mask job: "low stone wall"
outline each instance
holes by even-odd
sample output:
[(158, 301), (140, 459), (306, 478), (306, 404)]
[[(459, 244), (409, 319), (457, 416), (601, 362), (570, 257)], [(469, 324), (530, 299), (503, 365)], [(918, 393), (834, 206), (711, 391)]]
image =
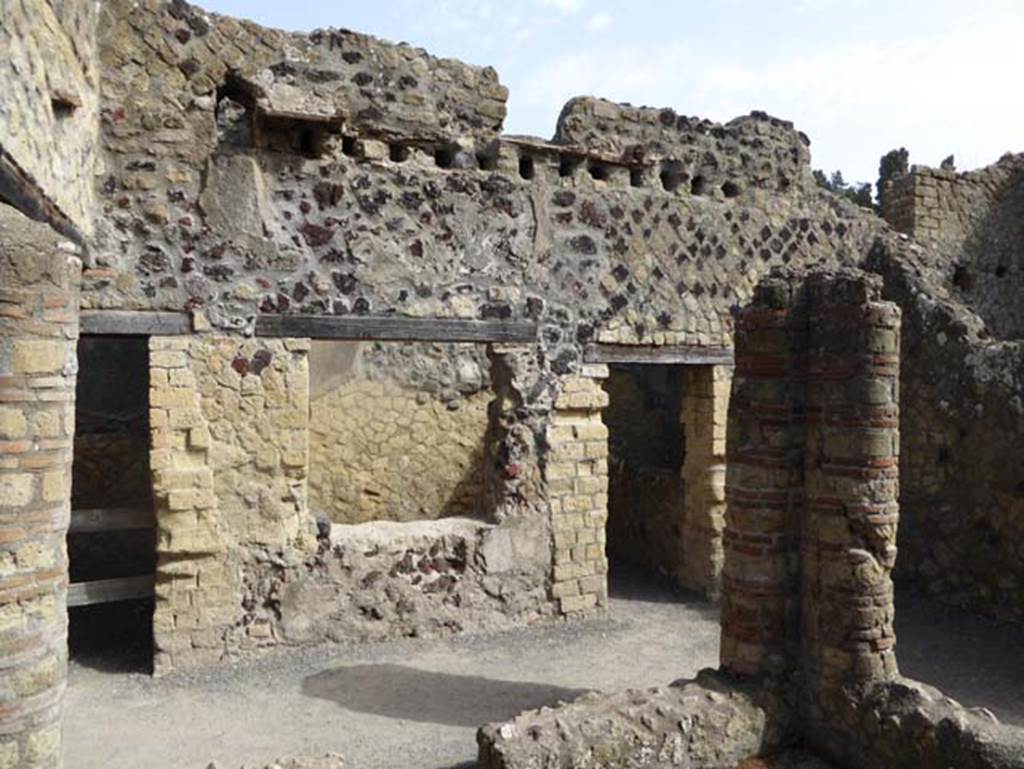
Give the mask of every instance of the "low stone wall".
[(859, 767), (885, 767), (889, 769), (947, 769), (951, 767), (970, 769), (1022, 769), (1024, 765), (1024, 729), (1001, 724), (984, 708), (966, 709), (933, 687), (903, 678), (894, 681), (876, 684), (867, 690), (854, 693), (837, 691), (827, 702), (829, 720), (816, 726), (812, 732), (814, 741), (842, 766)]
[(330, 534), (320, 539), (316, 555), (302, 560), (272, 554), (256, 555), (244, 569), (241, 605), (246, 608), (240, 622), (246, 645), (308, 645), (348, 641), (376, 641), (404, 637), (430, 637), (470, 630), (490, 630), (530, 624), (555, 611), (547, 596), (551, 549), (546, 533), (525, 520), (508, 520), (500, 526), (452, 517), (444, 520), (403, 523), (385, 522), (332, 526)]

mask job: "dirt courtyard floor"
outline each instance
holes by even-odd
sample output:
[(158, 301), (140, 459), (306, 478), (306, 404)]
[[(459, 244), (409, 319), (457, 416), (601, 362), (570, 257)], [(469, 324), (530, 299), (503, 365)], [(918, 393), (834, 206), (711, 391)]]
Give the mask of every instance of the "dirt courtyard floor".
[[(570, 699), (589, 689), (610, 690), (667, 683), (718, 663), (717, 612), (707, 604), (624, 569), (613, 582), (610, 618), (582, 624), (547, 626), (492, 635), (439, 640), (413, 640), (312, 651), (284, 651), (198, 676), (172, 676), (158, 681), (139, 671), (139, 654), (115, 657), (94, 648), (73, 654), (66, 704), (65, 745), (67, 769), (204, 769), (213, 760), (222, 769), (233, 769), (284, 755), (341, 753), (351, 769), (445, 769), (474, 766), (476, 727), (485, 722), (505, 719), (525, 709)], [(985, 705), (1004, 721), (1024, 726), (1024, 629), (973, 617), (913, 596), (901, 596), (896, 607), (900, 665), (905, 675), (937, 685), (968, 706)]]

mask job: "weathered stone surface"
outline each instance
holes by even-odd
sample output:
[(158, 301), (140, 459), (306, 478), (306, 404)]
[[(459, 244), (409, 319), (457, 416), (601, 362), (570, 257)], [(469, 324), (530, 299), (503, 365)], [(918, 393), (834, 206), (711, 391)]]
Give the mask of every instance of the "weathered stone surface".
[[(243, 765), (240, 769), (344, 769), (345, 761), (341, 756), (334, 754), (328, 754), (322, 757), (294, 757), (280, 758), (258, 767), (254, 765)], [(205, 769), (219, 769), (219, 765), (212, 761)]]
[(308, 645), (348, 641), (381, 640), (398, 637), (432, 637), (467, 630), (490, 630), (531, 623), (553, 612), (547, 599), (547, 577), (551, 567), (547, 538), (533, 531), (527, 522), (505, 521), (500, 527), (466, 519), (449, 519), (408, 523), (383, 522), (332, 526), (329, 536), (320, 540), (316, 554), (301, 561), (280, 556), (255, 558), (245, 571), (241, 604), (247, 608), (241, 621), (246, 636), (234, 642), (242, 649), (274, 644)]
[(0, 73), (0, 91), (5, 95), (0, 104), (0, 189), (5, 197), (36, 218), (48, 218), (63, 229), (66, 222), (86, 236), (92, 232), (93, 211), (92, 178), (98, 155), (99, 70), (97, 58), (96, 30), (99, 8), (95, 3), (77, 1), (31, 0), (6, 4), (0, 13), (0, 58), (8, 64)]
[(679, 681), (667, 687), (607, 695), (594, 693), (585, 695), (572, 703), (528, 712), (508, 722), (483, 726), (478, 733), (480, 769), (573, 769), (588, 767), (607, 769), (662, 768), (686, 766), (731, 769), (748, 757), (775, 752), (786, 735), (788, 716), (778, 703), (759, 696), (756, 691), (733, 687), (730, 682), (707, 670), (692, 681)]
[(866, 692), (853, 695), (839, 693), (827, 702), (831, 718), (813, 736), (815, 744), (843, 765), (858, 766), (883, 766), (895, 769), (944, 769), (951, 766), (973, 769), (1019, 769), (1024, 766), (1024, 730), (999, 724), (984, 708), (968, 710), (932, 687), (906, 679), (874, 685)]

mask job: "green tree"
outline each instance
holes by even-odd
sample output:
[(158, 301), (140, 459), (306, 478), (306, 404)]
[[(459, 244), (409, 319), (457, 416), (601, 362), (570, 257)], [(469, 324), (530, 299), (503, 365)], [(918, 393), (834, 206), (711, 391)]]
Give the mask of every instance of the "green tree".
[(879, 176), (876, 186), (879, 210), (881, 210), (884, 200), (884, 188), (888, 180), (906, 174), (909, 170), (909, 154), (906, 148), (901, 147), (890, 151), (880, 158), (879, 171)]
[(841, 171), (837, 170), (830, 175), (819, 169), (813, 169), (812, 174), (815, 182), (821, 187), (845, 198), (857, 205), (872, 211), (877, 210), (872, 199), (872, 191), (871, 184), (866, 182), (846, 183)]

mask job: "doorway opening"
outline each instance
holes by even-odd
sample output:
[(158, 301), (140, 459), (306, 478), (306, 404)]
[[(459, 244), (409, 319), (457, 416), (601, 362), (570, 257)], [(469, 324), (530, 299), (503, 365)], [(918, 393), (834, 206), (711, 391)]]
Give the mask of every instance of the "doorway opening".
[(71, 515), (67, 541), (69, 562), (69, 653), (71, 661), (109, 671), (151, 672), (152, 662), (153, 585), (156, 562), (156, 536), (149, 457), (149, 383), (148, 340), (144, 337), (84, 337), (79, 341)]
[(683, 365), (615, 364), (610, 366), (606, 386), (610, 399), (604, 415), (609, 432), (609, 483), (607, 539), (611, 584), (620, 588), (639, 579), (674, 582), (683, 565), (685, 493), (683, 466), (686, 450), (682, 411), (686, 379)]

